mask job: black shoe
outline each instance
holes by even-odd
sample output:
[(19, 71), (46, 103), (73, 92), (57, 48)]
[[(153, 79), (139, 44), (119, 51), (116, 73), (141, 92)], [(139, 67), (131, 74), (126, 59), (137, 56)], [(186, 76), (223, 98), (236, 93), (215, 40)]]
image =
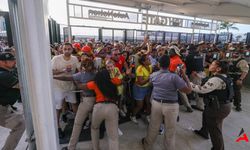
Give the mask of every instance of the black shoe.
[(67, 147), (64, 147), (60, 150), (68, 150), (68, 148)]
[(67, 114), (65, 112), (62, 116), (62, 121), (66, 123), (67, 123), (68, 119), (67, 118)]
[(243, 110), (242, 109), (241, 107), (236, 107), (235, 110), (239, 112)]
[(209, 139), (209, 136), (205, 133), (199, 130), (194, 130), (194, 133), (204, 138), (205, 139)]
[(141, 144), (144, 145), (145, 143), (145, 137), (141, 139)]
[(65, 135), (61, 128), (58, 128), (58, 133), (60, 140), (62, 137), (63, 139)]
[(190, 107), (187, 107), (186, 113), (187, 112), (188, 112), (192, 113), (193, 111), (194, 110)]
[(204, 111), (205, 110), (198, 107), (195, 105), (191, 105), (192, 108), (200, 111)]

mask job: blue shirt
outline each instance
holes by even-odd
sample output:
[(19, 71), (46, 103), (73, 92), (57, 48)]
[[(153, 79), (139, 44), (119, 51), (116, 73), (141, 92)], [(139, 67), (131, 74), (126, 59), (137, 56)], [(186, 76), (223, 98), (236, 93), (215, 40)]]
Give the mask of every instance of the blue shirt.
[(150, 77), (150, 81), (153, 85), (153, 90), (152, 94), (154, 99), (166, 100), (173, 101), (178, 101), (178, 97), (177, 90), (182, 88), (187, 87), (185, 81), (176, 74), (175, 73), (171, 73), (167, 70), (159, 70), (151, 75)]
[[(86, 83), (90, 81), (93, 81), (95, 77), (95, 73), (91, 72), (79, 72), (75, 74), (73, 74), (73, 77), (74, 81), (80, 82), (82, 83)], [(94, 91), (90, 90), (83, 90), (82, 93), (84, 95), (94, 95)]]

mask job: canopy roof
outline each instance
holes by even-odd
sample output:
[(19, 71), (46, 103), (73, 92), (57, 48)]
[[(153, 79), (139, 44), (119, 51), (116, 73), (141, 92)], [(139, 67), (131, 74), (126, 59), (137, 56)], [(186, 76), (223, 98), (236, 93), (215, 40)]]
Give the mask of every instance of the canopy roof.
[(91, 1), (101, 2), (123, 6), (133, 7), (147, 9), (169, 13), (188, 16), (203, 18), (218, 20), (222, 21), (226, 21), (238, 23), (250, 24), (250, 0), (110, 0), (93, 0)]

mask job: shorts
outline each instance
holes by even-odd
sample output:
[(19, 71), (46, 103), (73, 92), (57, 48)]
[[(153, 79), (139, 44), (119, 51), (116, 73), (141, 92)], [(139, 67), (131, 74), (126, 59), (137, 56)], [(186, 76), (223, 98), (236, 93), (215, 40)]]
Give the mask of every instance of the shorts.
[(65, 99), (65, 101), (70, 103), (75, 104), (77, 102), (76, 99), (76, 94), (73, 92), (61, 90), (59, 89), (55, 89), (54, 92), (54, 97), (56, 105), (56, 109), (58, 110), (62, 109), (63, 100)]
[(140, 101), (144, 100), (144, 99), (147, 95), (147, 93), (148, 95), (150, 91), (150, 87), (141, 87), (135, 84), (134, 83), (133, 90), (133, 95), (134, 99)]

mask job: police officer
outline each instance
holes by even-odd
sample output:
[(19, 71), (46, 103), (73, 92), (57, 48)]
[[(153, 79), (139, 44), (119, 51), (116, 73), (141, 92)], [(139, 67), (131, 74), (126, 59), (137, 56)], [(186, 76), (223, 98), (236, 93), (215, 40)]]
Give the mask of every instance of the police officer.
[(23, 115), (19, 114), (17, 114), (10, 109), (9, 107), (14, 104), (17, 100), (21, 98), (20, 94), (20, 90), (16, 88), (12, 88), (18, 83), (17, 71), (12, 71), (16, 64), (15, 57), (10, 53), (1, 53), (0, 56), (0, 126), (11, 129), (10, 135), (8, 137), (2, 149), (3, 150), (14, 150), (22, 136), (25, 129), (25, 127)]
[(231, 110), (231, 98), (233, 98), (233, 92), (232, 85), (233, 83), (231, 79), (227, 77), (228, 68), (228, 64), (225, 62), (216, 60), (212, 62), (212, 63), (209, 67), (209, 71), (214, 75), (210, 78), (209, 78), (207, 82), (202, 86), (191, 83), (192, 90), (199, 93), (204, 94), (205, 94), (204, 100), (206, 104), (206, 106), (204, 112), (203, 118), (205, 122), (206, 123), (202, 124), (207, 126), (205, 127), (208, 131), (210, 135), (212, 144), (213, 145), (212, 150), (224, 150), (224, 145), (222, 131), (222, 127), (223, 121), (229, 114)]
[[(204, 62), (204, 58), (198, 50), (198, 48), (195, 48), (197, 47), (193, 45), (189, 45), (188, 49), (189, 51), (189, 53), (187, 57), (186, 56), (186, 61), (185, 61), (187, 69), (187, 74), (190, 78), (190, 81), (198, 85), (202, 84), (201, 83), (202, 78), (206, 77), (205, 76), (203, 62)], [(203, 100), (198, 94), (194, 92), (193, 95), (194, 95), (193, 99), (194, 98), (196, 102), (196, 105), (192, 105), (192, 108), (199, 110), (204, 110), (204, 105)]]
[(230, 66), (229, 75), (233, 78), (234, 84), (234, 106), (236, 107), (236, 111), (240, 111), (242, 110), (241, 105), (241, 93), (242, 83), (244, 79), (245, 79), (247, 75), (249, 70), (249, 66), (247, 61), (242, 57), (241, 57), (239, 53), (234, 53), (234, 56), (238, 58), (233, 59), (233, 60)]

